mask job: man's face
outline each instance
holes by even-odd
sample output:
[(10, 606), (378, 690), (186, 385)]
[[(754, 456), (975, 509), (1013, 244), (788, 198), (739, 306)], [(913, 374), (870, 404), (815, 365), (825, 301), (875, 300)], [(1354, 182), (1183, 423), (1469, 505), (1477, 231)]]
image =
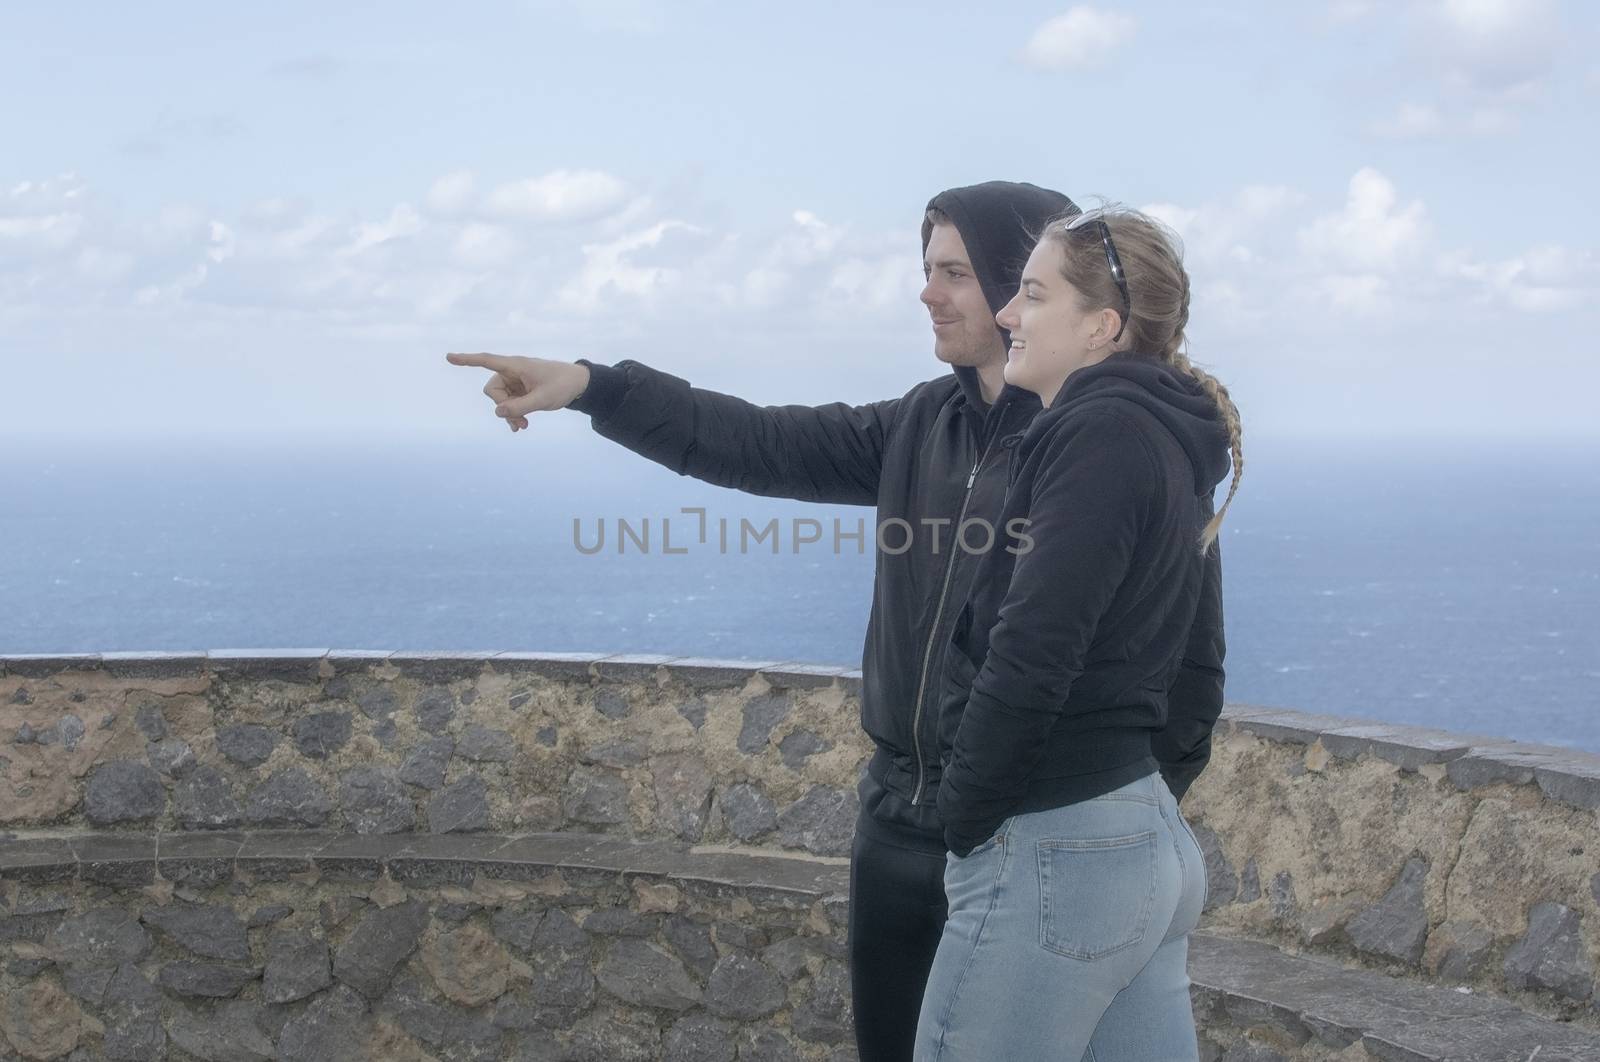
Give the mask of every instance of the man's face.
[(924, 271), (927, 282), (919, 298), (930, 310), (935, 337), (935, 354), (941, 361), (954, 365), (979, 366), (1005, 357), (1000, 332), (973, 269), (961, 236), (952, 224), (933, 225), (924, 258)]

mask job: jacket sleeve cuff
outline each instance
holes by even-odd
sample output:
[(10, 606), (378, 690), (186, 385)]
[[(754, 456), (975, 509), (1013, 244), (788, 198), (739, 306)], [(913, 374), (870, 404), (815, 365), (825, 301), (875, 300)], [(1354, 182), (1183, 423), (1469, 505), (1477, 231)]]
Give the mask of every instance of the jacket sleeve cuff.
[(609, 417), (621, 404), (626, 394), (627, 378), (625, 370), (613, 366), (599, 365), (591, 362), (587, 359), (580, 358), (575, 361), (589, 368), (590, 380), (585, 390), (566, 407), (598, 419)]

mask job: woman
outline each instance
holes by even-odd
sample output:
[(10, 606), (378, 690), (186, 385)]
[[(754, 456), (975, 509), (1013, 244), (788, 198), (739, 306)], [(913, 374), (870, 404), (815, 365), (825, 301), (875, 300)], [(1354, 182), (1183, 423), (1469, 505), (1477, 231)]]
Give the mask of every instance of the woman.
[[(1001, 532), (1024, 532), (986, 557), (947, 650), (939, 719), (943, 757), (937, 800), (948, 847), (945, 881), (949, 912), (918, 1019), (917, 1061), (1179, 1062), (1198, 1058), (1186, 973), (1187, 940), (1206, 898), (1203, 856), (1151, 754), (1151, 735), (1165, 724), (1167, 691), (1179, 665), (1205, 578), (1221, 578), (1214, 540), (1243, 468), (1238, 413), (1224, 388), (1182, 354), (1190, 288), (1173, 235), (1142, 213), (1117, 209), (1049, 223), (1028, 260), (1018, 292), (996, 317), (1012, 336), (1005, 381), (1039, 394), (1045, 408), (1014, 444)], [(1226, 476), (1231, 451), (1234, 481), (1221, 511), (1211, 513), (1212, 488)]]

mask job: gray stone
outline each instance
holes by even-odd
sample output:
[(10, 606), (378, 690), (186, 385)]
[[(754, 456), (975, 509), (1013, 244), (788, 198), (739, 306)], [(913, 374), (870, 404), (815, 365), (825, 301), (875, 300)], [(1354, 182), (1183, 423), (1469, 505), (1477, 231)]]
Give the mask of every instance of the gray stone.
[(525, 953), (533, 946), (534, 936), (543, 917), (543, 911), (538, 909), (523, 911), (506, 908), (495, 911), (490, 920), (491, 928), (496, 938)]
[(271, 1003), (288, 1003), (311, 995), (332, 984), (332, 980), (327, 942), (303, 930), (284, 928), (273, 932), (268, 939), (263, 977), (262, 1000)]
[(607, 936), (650, 937), (661, 923), (659, 916), (641, 914), (626, 907), (609, 907), (595, 910), (585, 918), (582, 927), (586, 933)]
[(414, 706), (419, 728), (429, 733), (437, 735), (444, 732), (456, 713), (457, 705), (455, 697), (448, 688), (435, 687), (424, 691), (418, 696)]
[(162, 709), (159, 704), (147, 703), (140, 706), (135, 713), (135, 726), (148, 741), (160, 741), (167, 737), (168, 730)]
[(1191, 826), (1204, 856), (1206, 872), (1206, 891), (1205, 910), (1209, 911), (1234, 902), (1239, 897), (1239, 882), (1237, 874), (1227, 858), (1218, 835), (1202, 822), (1190, 822)]
[(374, 725), (371, 731), (373, 738), (377, 740), (384, 749), (391, 749), (398, 737), (398, 729), (393, 718), (385, 718)]
[(309, 758), (324, 759), (348, 743), (352, 734), (352, 719), (347, 711), (324, 711), (309, 714), (296, 720), (292, 729), (293, 740), (301, 753)]
[(239, 724), (219, 728), (216, 733), (216, 744), (219, 751), (232, 762), (245, 767), (259, 766), (269, 758), (276, 745), (279, 736), (276, 731), (263, 726), (252, 724)]
[(1429, 869), (1426, 860), (1414, 857), (1408, 860), (1395, 883), (1378, 903), (1356, 915), (1344, 928), (1354, 948), (1362, 952), (1412, 965), (1420, 961), (1426, 941), (1428, 920), (1423, 901), (1425, 880)]
[(1289, 1062), (1288, 1057), (1269, 1047), (1245, 1040), (1240, 1040), (1224, 1052), (1221, 1057), (1221, 1062)]
[(427, 807), (428, 829), (432, 833), (462, 832), (488, 829), (490, 822), (490, 814), (487, 798), (487, 787), (482, 778), (476, 775), (468, 775), (438, 791), (429, 801)]
[(753, 842), (777, 829), (778, 820), (775, 805), (757, 785), (741, 782), (728, 787), (720, 793), (720, 808), (729, 832), (740, 841)]
[(780, 841), (784, 846), (802, 848), (820, 855), (846, 856), (850, 854), (859, 807), (856, 791), (817, 785), (811, 788), (798, 800), (779, 815), (778, 824)]
[(185, 829), (223, 829), (237, 827), (242, 821), (241, 810), (225, 777), (216, 768), (209, 765), (199, 765), (176, 785), (173, 793), (176, 814), (181, 827)]
[(256, 1004), (244, 1001), (233, 1001), (205, 1011), (176, 1008), (170, 1026), (171, 1041), (189, 1054), (209, 1062), (264, 1062), (275, 1057), (274, 1044), (260, 1026), (261, 1008)]
[(90, 822), (96, 825), (107, 825), (153, 819), (163, 814), (166, 807), (166, 791), (157, 773), (146, 765), (127, 761), (114, 761), (96, 766), (89, 776), (86, 790), (85, 813)]
[(668, 1030), (663, 1039), (662, 1062), (734, 1062), (736, 1050), (733, 1036), (735, 1027), (708, 1014), (696, 1013), (679, 1018)]
[(623, 693), (617, 690), (609, 688), (602, 688), (596, 692), (594, 700), (594, 707), (597, 712), (608, 719), (617, 720), (627, 717), (631, 711), (631, 706)]
[(428, 923), (428, 912), (425, 904), (417, 900), (409, 900), (389, 908), (372, 910), (366, 915), (336, 952), (334, 960), (334, 975), (342, 982), (354, 988), (370, 1001), (381, 996), (397, 968), (415, 949)]
[(13, 744), (23, 745), (37, 743), (38, 735), (29, 722), (23, 721), (18, 728), (13, 738)]
[(711, 934), (710, 925), (676, 914), (668, 917), (663, 928), (663, 935), (689, 967), (702, 977), (709, 976), (717, 961), (717, 953)]
[(1430, 950), (1435, 950), (1438, 956), (1436, 974), (1441, 981), (1472, 981), (1488, 971), (1494, 943), (1492, 935), (1482, 926), (1447, 921), (1430, 934)]
[(74, 714), (69, 713), (62, 716), (57, 722), (56, 729), (60, 742), (66, 749), (71, 750), (75, 749), (85, 734), (85, 726), (81, 718)]
[(589, 938), (566, 911), (553, 908), (546, 913), (535, 934), (533, 948), (539, 954), (581, 954), (587, 957), (589, 950)]
[(524, 690), (512, 695), (508, 699), (508, 707), (513, 710), (520, 710), (531, 701), (532, 695), (531, 691)]
[(739, 1046), (738, 1062), (801, 1062), (801, 1056), (793, 1044), (783, 1034), (772, 1028), (762, 1028), (748, 1031)]
[(836, 961), (828, 961), (811, 981), (809, 992), (793, 1012), (791, 1026), (796, 1036), (808, 1042), (830, 1044), (838, 1044), (853, 1036), (853, 1024), (849, 972), (844, 964)]
[(768, 939), (764, 931), (758, 927), (741, 922), (719, 921), (713, 926), (713, 938), (722, 952), (728, 949), (738, 949), (750, 953), (767, 947)]
[(482, 762), (507, 762), (516, 756), (516, 746), (511, 734), (505, 730), (488, 728), (478, 724), (471, 724), (464, 728), (457, 739), (456, 753), (466, 759)]
[(252, 968), (214, 963), (180, 961), (166, 964), (160, 970), (158, 979), (162, 987), (178, 995), (205, 998), (230, 998), (236, 995), (242, 987), (258, 976), (258, 971)]
[(486, 1018), (427, 998), (416, 978), (401, 975), (384, 996), (378, 1008), (379, 1013), (391, 1016), (400, 1027), (412, 1036), (452, 1059), (486, 1059), (498, 1057), (498, 1045), (503, 1032)]
[[(364, 715), (376, 721), (388, 720), (399, 708), (398, 699), (392, 688), (386, 684), (373, 687), (361, 693), (356, 700), (357, 706)], [(332, 695), (331, 683), (325, 693)]]
[(1579, 1001), (1588, 1000), (1593, 993), (1594, 971), (1582, 938), (1579, 913), (1565, 906), (1551, 902), (1541, 902), (1530, 908), (1528, 931), (1507, 953), (1503, 968), (1506, 983), (1510, 988), (1524, 990), (1545, 990)]
[(187, 742), (179, 738), (169, 738), (162, 741), (146, 743), (146, 755), (150, 765), (160, 773), (173, 777), (181, 777), (194, 768), (197, 762), (192, 749)]
[(16, 959), (8, 963), (6, 967), (8, 973), (21, 980), (27, 980), (34, 977), (55, 965), (52, 959), (44, 958), (35, 958), (33, 959)]
[(784, 980), (791, 982), (799, 978), (808, 968), (807, 960), (818, 952), (812, 938), (799, 935), (793, 935), (770, 945), (762, 951), (761, 960), (765, 965), (777, 971)]
[(117, 968), (103, 995), (107, 1021), (101, 1047), (104, 1058), (118, 1060), (154, 1060), (164, 1058), (167, 1039), (161, 1021), (161, 994), (135, 966), (125, 964)]
[(1298, 903), (1293, 883), (1292, 874), (1288, 871), (1279, 871), (1273, 878), (1268, 887), (1267, 893), (1270, 907), (1275, 916), (1281, 920), (1290, 921), (1294, 919), (1298, 909)]
[(1238, 897), (1239, 903), (1252, 903), (1261, 897), (1261, 890), (1258, 865), (1255, 858), (1251, 857), (1246, 863), (1244, 870), (1241, 876)]
[(674, 956), (643, 940), (623, 938), (614, 942), (596, 972), (597, 981), (610, 993), (627, 1003), (676, 1011), (682, 1011), (699, 1003), (702, 997), (701, 990), (682, 963)]
[(793, 770), (800, 770), (811, 755), (831, 749), (833, 744), (808, 729), (798, 729), (782, 739), (779, 744), (780, 755), (785, 765)]
[(558, 1024), (570, 1024), (577, 1013), (587, 1009), (594, 1003), (597, 984), (587, 956), (572, 956), (564, 957), (536, 954), (537, 963), (527, 989), (527, 998), (542, 1008), (548, 1008), (560, 1012), (553, 1016)]
[(245, 926), (231, 909), (212, 905), (178, 906), (145, 909), (141, 921), (194, 954), (202, 957), (237, 963), (248, 962), (250, 955)]
[(660, 1033), (653, 1018), (635, 1015), (609, 1016), (603, 1013), (594, 1013), (584, 1017), (572, 1030), (570, 1047), (562, 1057), (563, 1062), (658, 1062), (660, 1055)]
[(786, 694), (769, 692), (751, 698), (744, 703), (742, 711), (742, 726), (737, 741), (738, 750), (747, 754), (759, 753), (767, 746), (773, 729), (787, 717), (792, 707), (792, 700)]
[(699, 752), (662, 753), (652, 759), (651, 768), (660, 822), (683, 840), (693, 842), (701, 841), (710, 809), (712, 778)]
[(1344, 937), (1347, 923), (1363, 909), (1364, 901), (1359, 897), (1349, 896), (1328, 899), (1314, 904), (1300, 915), (1299, 926), (1301, 938), (1306, 944), (1314, 946), (1325, 946), (1334, 944)]
[(621, 774), (610, 769), (579, 766), (572, 771), (564, 788), (561, 799), (561, 810), (568, 820), (593, 825), (619, 824), (627, 821), (627, 786)]
[(244, 818), (250, 825), (269, 828), (316, 827), (326, 822), (334, 806), (325, 791), (300, 767), (291, 767), (276, 772), (253, 790), (248, 799)]
[(778, 975), (755, 959), (743, 954), (730, 954), (719, 960), (708, 979), (706, 990), (706, 1007), (718, 1016), (743, 1021), (752, 1021), (775, 1013), (787, 1003), (787, 993)]
[(319, 920), (324, 930), (330, 932), (346, 922), (352, 917), (367, 910), (373, 905), (364, 897), (352, 895), (340, 895), (323, 900), (319, 905)]
[(293, 913), (294, 908), (286, 904), (273, 904), (263, 906), (255, 910), (246, 922), (247, 929), (261, 927), (275, 924)]
[(399, 776), (403, 782), (431, 790), (436, 790), (444, 784), (447, 768), (455, 747), (454, 739), (448, 735), (441, 735), (420, 742), (414, 746), (401, 766)]
[(150, 952), (154, 942), (131, 912), (120, 908), (99, 908), (65, 920), (48, 937), (50, 952), (61, 964), (99, 967), (138, 962)]
[(558, 742), (558, 734), (556, 726), (545, 726), (538, 729), (536, 733), (536, 742), (542, 746), (554, 748)]
[(307, 1009), (284, 1025), (278, 1041), (278, 1059), (299, 1062), (346, 1062), (363, 1057), (370, 1023), (366, 1004), (359, 994), (344, 985), (336, 985), (333, 989), (317, 997)]
[(677, 706), (677, 711), (685, 720), (689, 722), (695, 731), (699, 731), (704, 724), (709, 706), (703, 697), (695, 697)]
[(625, 767), (636, 766), (645, 762), (648, 757), (648, 752), (644, 742), (636, 738), (624, 738), (606, 742), (584, 751), (580, 756), (580, 762), (608, 767)]
[(101, 1004), (104, 993), (115, 973), (116, 967), (110, 966), (81, 966), (75, 965), (66, 967), (62, 972), (63, 985), (67, 992), (80, 999), (97, 1006)]
[(415, 816), (411, 799), (405, 792), (399, 779), (390, 768), (363, 766), (349, 769), (340, 775), (340, 804), (349, 825), (359, 834), (390, 834), (410, 830), (415, 826)]

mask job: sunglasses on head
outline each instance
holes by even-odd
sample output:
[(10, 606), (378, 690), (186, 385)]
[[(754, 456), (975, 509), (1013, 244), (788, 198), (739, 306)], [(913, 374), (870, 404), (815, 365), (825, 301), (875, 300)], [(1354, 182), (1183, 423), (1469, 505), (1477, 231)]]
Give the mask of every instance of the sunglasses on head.
[(1110, 273), (1120, 293), (1124, 306), (1124, 310), (1118, 330), (1111, 342), (1115, 343), (1121, 336), (1131, 313), (1131, 297), (1125, 278), (1123, 268), (1113, 242), (1109, 227), (1103, 219), (1100, 210), (1078, 214), (1065, 227), (1066, 232), (1090, 225), (1097, 227), (1101, 238)]

